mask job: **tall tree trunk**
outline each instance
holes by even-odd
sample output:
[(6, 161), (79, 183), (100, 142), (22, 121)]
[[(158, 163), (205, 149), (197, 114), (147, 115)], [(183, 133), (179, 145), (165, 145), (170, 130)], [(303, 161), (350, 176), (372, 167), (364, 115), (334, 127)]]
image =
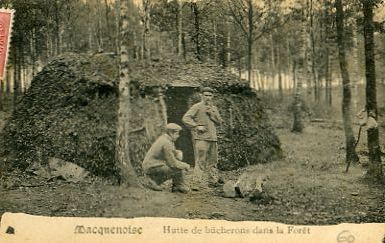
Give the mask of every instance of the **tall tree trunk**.
[(183, 56), (184, 60), (186, 60), (187, 51), (186, 50), (186, 46), (185, 35), (182, 31), (182, 42)]
[[(325, 99), (326, 103), (330, 106), (332, 105), (332, 72), (330, 56), (331, 55), (330, 50), (329, 36), (331, 31), (331, 29), (329, 25), (328, 25), (330, 21), (328, 21), (325, 25), (325, 43), (324, 47), (325, 51), (325, 70), (324, 74), (325, 82)], [(325, 7), (325, 15), (327, 20), (330, 18), (327, 7)]]
[[(296, 80), (295, 97), (294, 95), (293, 113), (294, 119), (293, 123), (292, 132), (301, 133), (304, 126), (302, 120), (302, 112), (304, 99), (303, 101), (302, 96), (302, 82), (306, 79), (309, 86), (309, 61), (308, 57), (309, 51), (309, 46), (308, 27), (306, 14), (304, 14), (302, 21), (301, 37), (304, 43), (301, 47), (301, 56), (299, 57), (302, 63), (302, 75)], [(309, 90), (309, 87), (306, 88)]]
[(253, 7), (252, 0), (248, 0), (247, 2), (248, 6), (248, 25), (247, 44), (247, 60), (248, 82), (251, 83), (251, 78), (253, 50), (253, 37), (254, 33), (253, 32), (254, 28), (253, 23), (253, 15), (254, 15), (253, 11)]
[(305, 72), (303, 74), (306, 81), (306, 97), (310, 96), (312, 92), (312, 87), (313, 81), (312, 83), (311, 68), (311, 34), (312, 28), (311, 23), (312, 25), (311, 17), (312, 13), (311, 4), (312, 0), (306, 0), (306, 10), (304, 14), (305, 21), (303, 22), (304, 28), (306, 31), (302, 33), (305, 45), (304, 52), (304, 68)]
[(214, 20), (213, 25), (213, 31), (214, 45), (213, 58), (215, 63), (219, 62), (218, 61), (217, 56), (218, 58), (218, 54), (217, 37), (217, 25), (216, 20)]
[(294, 62), (293, 65), (293, 80), (295, 84), (295, 94), (293, 108), (293, 113), (294, 119), (293, 123), (292, 132), (299, 133), (301, 133), (303, 129), (302, 116), (302, 104), (301, 97), (302, 83), (302, 79), (305, 77), (301, 77), (297, 78), (296, 71), (296, 62)]
[(99, 2), (97, 4), (97, 24), (97, 36), (98, 48), (98, 52), (102, 52), (104, 47), (104, 43), (103, 38), (104, 36), (102, 23), (102, 19), (103, 18), (99, 17), (103, 15), (101, 8), (101, 3)]
[(194, 21), (195, 33), (194, 38), (195, 48), (195, 52), (196, 58), (200, 61), (202, 61), (201, 49), (200, 36), (201, 35), (200, 30), (200, 22), (199, 17), (200, 19), (200, 14), (198, 6), (196, 2), (192, 2), (192, 11), (194, 15)]
[[(373, 119), (377, 120), (378, 115), (377, 110), (376, 87), (375, 65), (374, 42), (374, 33), (373, 10), (374, 5), (373, 0), (362, 0), (363, 9), (364, 17), (364, 31), (365, 53), (366, 89), (366, 109), (368, 113), (368, 117), (372, 117)], [(370, 165), (367, 174), (370, 177), (376, 179), (383, 179), (383, 176), (381, 160), (381, 153), (379, 139), (379, 133), (378, 126), (367, 128), (367, 140), (369, 155)]]
[(59, 5), (58, 0), (56, 0), (54, 1), (55, 11), (55, 29), (56, 53), (54, 54), (59, 55), (61, 52), (61, 44), (60, 39), (61, 41), (60, 34), (60, 28), (61, 22), (59, 14), (60, 14)]
[(120, 174), (121, 184), (127, 184), (131, 186), (139, 186), (139, 181), (130, 160), (129, 148), (130, 110), (130, 77), (128, 48), (129, 42), (129, 32), (128, 9), (128, 0), (122, 0), (120, 3), (121, 18), (120, 23), (121, 23), (120, 46), (120, 63), (119, 70), (120, 74), (119, 85), (119, 101), (116, 140), (116, 156), (117, 162), (120, 168)]
[(226, 49), (227, 54), (226, 55), (226, 64), (229, 69), (232, 67), (230, 66), (231, 60), (231, 36), (230, 23), (228, 20), (226, 23), (227, 30), (227, 34)]
[(11, 92), (11, 84), (12, 82), (11, 75), (10, 71), (12, 70), (8, 70), (8, 72), (6, 72), (5, 89), (5, 94), (8, 98), (10, 96)]
[(343, 85), (343, 90), (342, 109), (345, 138), (346, 158), (346, 162), (350, 164), (352, 162), (358, 162), (359, 160), (355, 150), (355, 139), (353, 133), (351, 117), (351, 98), (350, 79), (347, 64), (345, 52), (344, 37), (344, 15), (342, 3), (342, 0), (335, 0), (336, 12), (336, 16), (337, 38), (339, 61), (340, 67)]
[(242, 72), (241, 57), (239, 53), (238, 52), (237, 60), (238, 76), (240, 80), (242, 77)]
[(275, 46), (273, 33), (271, 33), (270, 36), (271, 58), (271, 79), (272, 83), (271, 84), (274, 90), (275, 83), (276, 69), (275, 51)]
[[(286, 66), (286, 73), (290, 74), (292, 71), (292, 62), (293, 58), (290, 49), (290, 44), (288, 39), (287, 39), (285, 44), (286, 48), (287, 61)], [(288, 93), (294, 93), (294, 82), (292, 83), (293, 85), (291, 86), (290, 84), (288, 88), (291, 91)], [(287, 81), (290, 79), (288, 76), (286, 82)], [(292, 77), (293, 79), (295, 78), (293, 77)], [(291, 75), (287, 75), (289, 76)]]
[(36, 73), (36, 50), (35, 52), (36, 45), (35, 28), (33, 28), (32, 33), (32, 37), (30, 43), (31, 62), (32, 66), (32, 76), (34, 77)]
[[(115, 50), (117, 54), (120, 53), (120, 37), (119, 39), (120, 33), (120, 10), (121, 0), (115, 0), (115, 35), (116, 36), (115, 41)], [(134, 48), (136, 48), (135, 42), (134, 44)], [(135, 50), (136, 52), (136, 49)]]
[(177, 48), (178, 53), (178, 57), (181, 58), (183, 57), (183, 5), (182, 0), (177, 0), (178, 6), (177, 27), (178, 25), (178, 50)]
[(142, 0), (143, 10), (144, 10), (143, 17), (143, 23), (142, 42), (142, 57), (144, 61), (145, 59), (145, 63), (149, 61), (150, 59), (150, 48), (149, 44), (150, 32), (150, 0)]
[(19, 90), (20, 82), (18, 72), (19, 74), (19, 68), (18, 61), (19, 63), (17, 52), (15, 47), (13, 57), (14, 57), (13, 64), (14, 70), (14, 75), (13, 94), (13, 110), (17, 109), (16, 108), (17, 100), (18, 102)]
[(332, 105), (331, 100), (331, 87), (328, 86), (331, 86), (330, 63), (330, 52), (329, 47), (326, 46), (325, 55), (325, 78), (325, 100), (327, 104), (331, 106)]
[(293, 62), (291, 68), (292, 66), (291, 72), (292, 70), (292, 93), (295, 98), (295, 95), (297, 87), (297, 77), (296, 62), (295, 60), (291, 61)]
[(360, 68), (359, 55), (358, 36), (357, 29), (357, 24), (355, 24), (352, 29), (352, 33), (353, 51), (353, 69), (352, 67), (353, 72), (352, 87), (352, 108), (353, 114), (355, 114), (359, 111), (358, 104), (358, 94), (359, 96), (358, 90), (359, 80), (360, 80), (362, 76), (360, 72), (359, 73)]
[[(108, 0), (104, 0), (105, 12), (105, 18), (106, 24), (105, 22), (106, 28), (106, 35), (109, 41), (110, 41), (112, 37), (111, 35), (110, 24), (110, 19), (109, 17), (110, 13), (109, 15), (110, 10), (108, 2)], [(111, 44), (114, 45), (114, 43)]]
[(280, 56), (281, 55), (280, 51), (281, 51), (280, 45), (278, 42), (277, 49), (277, 59), (278, 75), (278, 85), (279, 95), (279, 99), (282, 100), (283, 98), (283, 93), (282, 76), (282, 66)]
[(315, 101), (318, 101), (319, 96), (318, 95), (318, 87), (316, 70), (315, 65), (315, 53), (316, 55), (315, 49), (315, 45), (314, 26), (314, 11), (313, 0), (310, 0), (310, 10), (309, 14), (310, 22), (310, 39), (311, 67), (311, 72), (312, 76), (311, 76), (313, 88), (314, 90), (314, 97)]

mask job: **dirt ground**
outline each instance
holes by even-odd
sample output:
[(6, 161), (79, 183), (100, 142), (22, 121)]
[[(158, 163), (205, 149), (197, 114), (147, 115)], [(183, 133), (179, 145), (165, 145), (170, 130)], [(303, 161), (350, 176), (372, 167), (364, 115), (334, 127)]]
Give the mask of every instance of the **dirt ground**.
[[(268, 175), (264, 190), (275, 200), (265, 204), (252, 202), (245, 198), (223, 198), (221, 188), (193, 191), (188, 194), (171, 193), (168, 187), (164, 191), (158, 192), (143, 188), (132, 188), (120, 187), (98, 178), (90, 178), (80, 183), (71, 183), (61, 180), (47, 181), (25, 173), (3, 174), (0, 187), (0, 215), (5, 212), (23, 212), (36, 215), (55, 216), (140, 217), (151, 216), (185, 218), (222, 219), (234, 221), (249, 220), (266, 220), (294, 224), (335, 224), (343, 222), (385, 222), (385, 194), (384, 185), (374, 184), (362, 180), (365, 169), (361, 164), (352, 166), (347, 174), (343, 172), (345, 168), (343, 143), (344, 137), (341, 125), (337, 123), (307, 123), (303, 134), (292, 134), (287, 126), (276, 129), (285, 155), (284, 159), (266, 164), (261, 164), (241, 169), (237, 171), (223, 172), (224, 180), (235, 179), (246, 170), (251, 173)], [(367, 161), (363, 136), (358, 147), (362, 163)]]

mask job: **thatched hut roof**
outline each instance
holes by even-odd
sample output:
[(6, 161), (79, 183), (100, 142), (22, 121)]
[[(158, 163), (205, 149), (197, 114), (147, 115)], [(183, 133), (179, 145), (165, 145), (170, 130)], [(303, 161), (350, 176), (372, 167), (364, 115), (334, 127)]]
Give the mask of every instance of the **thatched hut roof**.
[[(78, 164), (96, 174), (116, 178), (118, 169), (115, 162), (115, 134), (117, 115), (117, 93), (118, 59), (111, 54), (98, 54), (90, 56), (78, 54), (65, 54), (51, 61), (34, 78), (29, 89), (17, 106), (3, 132), (0, 147), (0, 152), (14, 162), (11, 167), (17, 166), (23, 168), (35, 162), (42, 162), (49, 157), (54, 157)], [(246, 82), (218, 67), (189, 63), (173, 62), (169, 59), (150, 63), (145, 69), (142, 64), (132, 65), (130, 75), (133, 84), (140, 92), (132, 93), (132, 114), (130, 122), (133, 133), (130, 138), (130, 148), (133, 164), (140, 171), (140, 164), (147, 149), (152, 144), (152, 139), (160, 133), (159, 127), (164, 123), (164, 117), (160, 116), (159, 100), (156, 93), (146, 92), (154, 87), (181, 87), (194, 89), (199, 86), (209, 86), (218, 90), (218, 106), (226, 122), (221, 132), (220, 148), (221, 168), (230, 169), (242, 165), (269, 161), (280, 152), (280, 143), (269, 123), (260, 101)], [(171, 97), (171, 109), (178, 102)]]

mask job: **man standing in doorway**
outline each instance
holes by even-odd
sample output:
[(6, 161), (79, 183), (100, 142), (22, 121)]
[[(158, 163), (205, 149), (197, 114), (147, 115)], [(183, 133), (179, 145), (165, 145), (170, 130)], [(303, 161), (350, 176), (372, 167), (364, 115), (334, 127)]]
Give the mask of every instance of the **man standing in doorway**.
[(211, 186), (218, 186), (218, 174), (217, 165), (218, 161), (217, 136), (216, 127), (222, 123), (222, 119), (218, 111), (217, 107), (214, 106), (212, 102), (214, 90), (208, 87), (206, 87), (201, 89), (201, 102), (194, 104), (185, 114), (182, 119), (183, 123), (192, 130), (192, 136), (193, 140), (195, 161), (194, 173), (194, 181), (198, 180), (201, 183)]

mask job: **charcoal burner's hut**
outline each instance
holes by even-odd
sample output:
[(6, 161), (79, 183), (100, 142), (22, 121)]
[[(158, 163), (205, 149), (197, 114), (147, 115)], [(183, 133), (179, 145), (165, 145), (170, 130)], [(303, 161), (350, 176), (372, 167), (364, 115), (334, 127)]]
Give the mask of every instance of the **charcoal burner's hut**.
[[(104, 54), (89, 56), (74, 54), (65, 54), (48, 63), (33, 80), (31, 86), (17, 106), (2, 135), (2, 154), (7, 156), (8, 168), (18, 167), (23, 169), (36, 162), (43, 163), (51, 156), (75, 163), (98, 175), (114, 178), (119, 172), (115, 162), (115, 138), (117, 115), (117, 58)], [(192, 104), (199, 101), (199, 86), (209, 86), (217, 90), (215, 102), (224, 120), (224, 124), (219, 130), (219, 167), (223, 170), (234, 169), (246, 165), (267, 162), (281, 155), (280, 143), (268, 121), (262, 102), (245, 81), (219, 67), (190, 63), (162, 60), (148, 64), (146, 68), (138, 64), (132, 66), (131, 81), (131, 104), (132, 110), (131, 119), (130, 150), (131, 160), (138, 172), (141, 173), (140, 164), (148, 148), (162, 131), (166, 122), (174, 122), (182, 125), (181, 119), (183, 115)], [(184, 151), (185, 159), (188, 163), (194, 164), (191, 135), (186, 127), (177, 143), (177, 147)]]

